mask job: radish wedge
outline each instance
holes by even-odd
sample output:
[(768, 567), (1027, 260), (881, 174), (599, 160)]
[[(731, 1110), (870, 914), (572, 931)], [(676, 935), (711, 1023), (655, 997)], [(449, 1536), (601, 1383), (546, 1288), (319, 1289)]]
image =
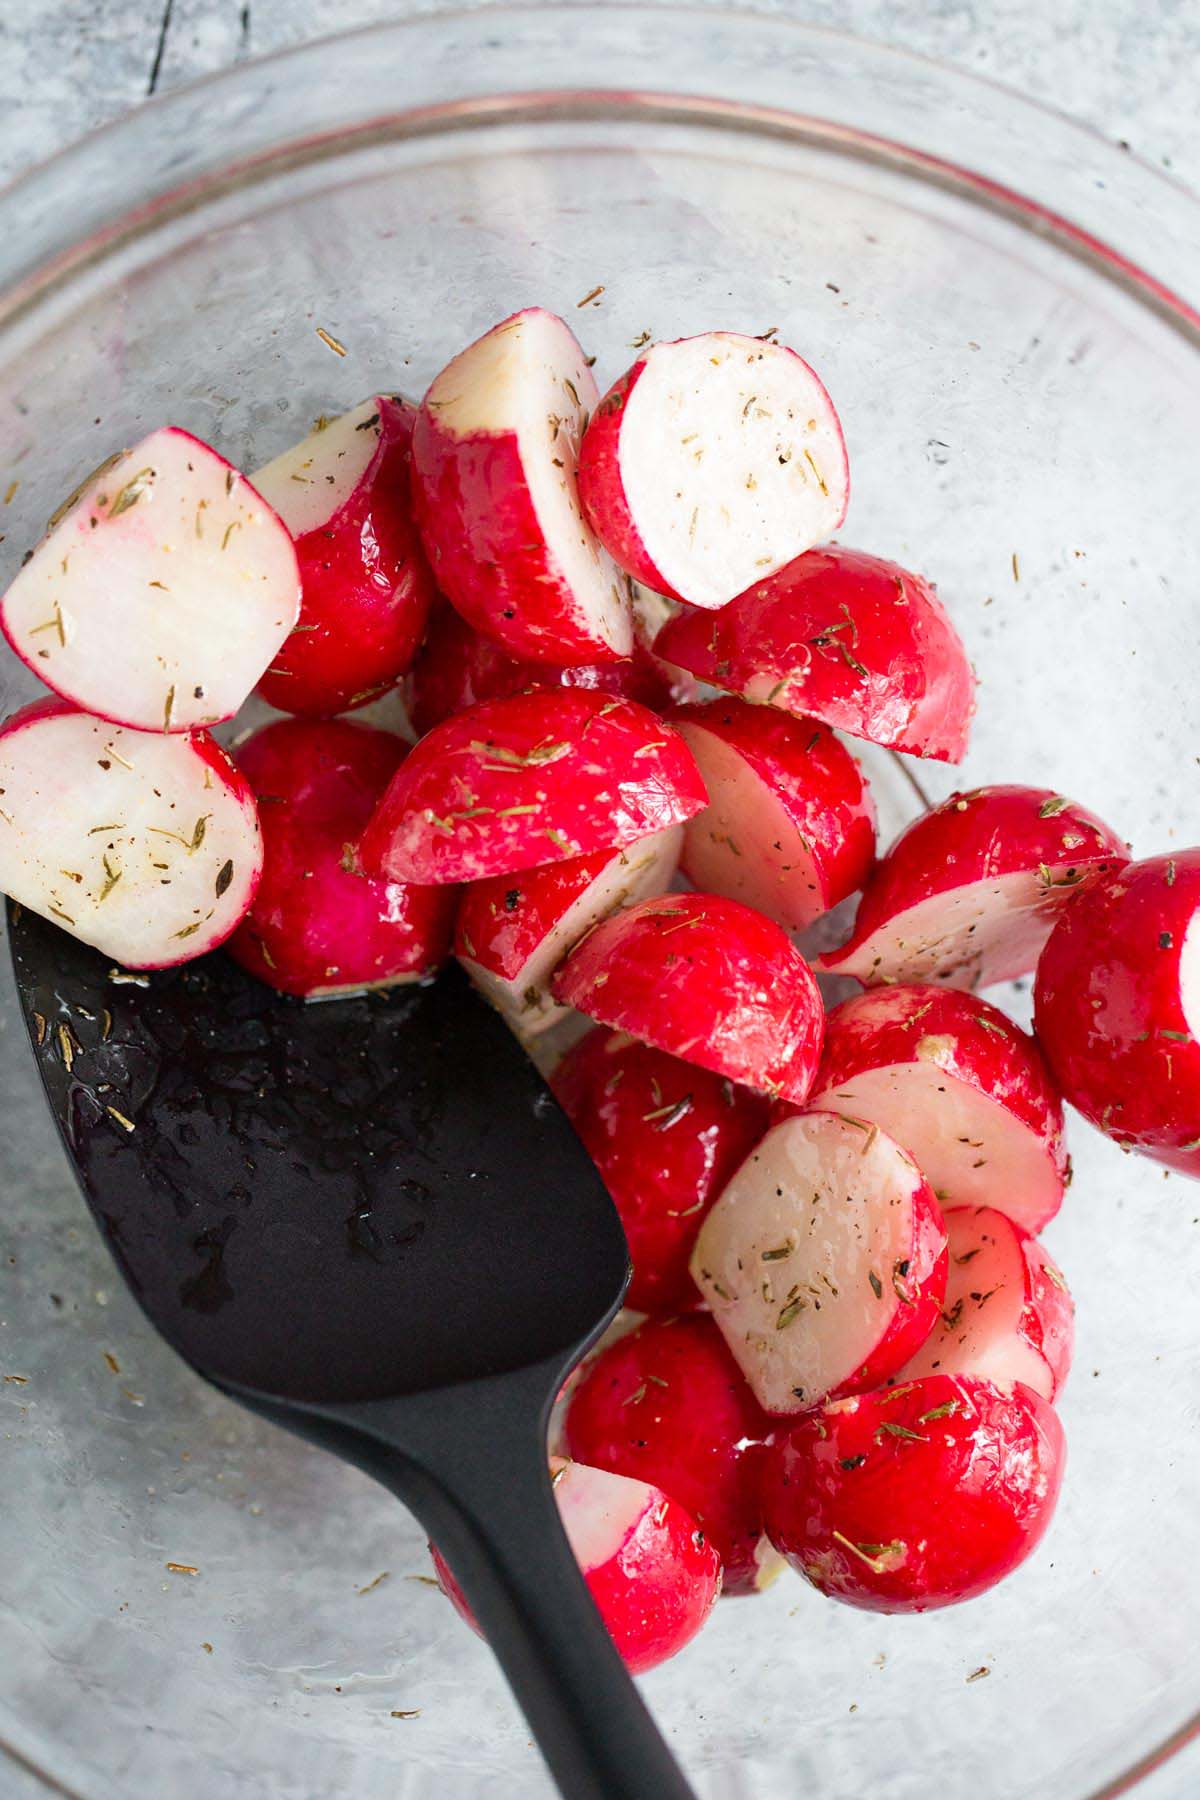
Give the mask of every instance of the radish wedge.
[(414, 491), (421, 530), (438, 585), (467, 621), (503, 644), (513, 655), (548, 662), (596, 662), (629, 657), (634, 645), (629, 584), (589, 529), (578, 503), (576, 475), (580, 438), (599, 393), (581, 348), (562, 319), (538, 307), (513, 314), (453, 359), (432, 382), (419, 410), (413, 439)]
[(790, 931), (801, 931), (864, 884), (874, 858), (875, 814), (866, 780), (856, 762), (826, 726), (730, 698), (680, 710), (669, 716), (696, 758), (711, 804), (686, 825), (681, 867), (696, 888), (745, 902)]
[(931, 585), (925, 579), (881, 559), (833, 546), (811, 551), (749, 589), (713, 618), (697, 612), (677, 614), (655, 639), (655, 653), (716, 686), (797, 715), (813, 715), (837, 730), (915, 755), (953, 762), (963, 759), (974, 701), (974, 678), (964, 647)]
[(1051, 790), (1008, 785), (957, 793), (913, 822), (892, 845), (865, 890), (850, 941), (819, 960), (825, 972), (853, 976), (865, 984), (931, 982), (962, 988), (991, 985), (1031, 973), (1059, 914), (1079, 891), (1128, 860), (1127, 846), (1093, 814)]
[(584, 509), (597, 534), (622, 568), (657, 592), (702, 608), (721, 608), (748, 587), (836, 531), (846, 515), (850, 476), (842, 430), (829, 395), (809, 365), (783, 345), (736, 333), (719, 331), (650, 346), (595, 407), (580, 453), (579, 486)]
[(253, 796), (244, 778), (207, 734), (137, 733), (82, 712), (59, 699), (34, 702), (0, 726), (0, 890), (127, 968), (152, 969), (186, 962), (216, 947), (233, 931), (253, 899), (262, 867), (262, 844)]
[(778, 926), (739, 902), (689, 892), (644, 901), (603, 922), (571, 952), (552, 983), (557, 1000), (664, 1051), (765, 1094), (804, 1100), (819, 1060), (824, 1018), (821, 999), (811, 970)]
[(1007, 1387), (1018, 1380), (1052, 1402), (1069, 1372), (1073, 1342), (1073, 1304), (1059, 1267), (1037, 1240), (1001, 1212), (988, 1208), (960, 1208), (944, 1214), (950, 1251), (945, 1305), (930, 1337), (897, 1375), (899, 1383), (931, 1374), (976, 1376)]
[(676, 825), (627, 846), (529, 871), (520, 877), (502, 876), (470, 885), (464, 893), (457, 920), (455, 953), (475, 984), (521, 1036), (537, 1035), (566, 1017), (567, 1009), (554, 1001), (549, 990), (553, 973), (568, 951), (603, 918), (646, 897), (666, 892), (678, 862), (682, 829)]
[(951, 1206), (994, 1206), (1029, 1231), (1039, 1231), (1059, 1210), (1069, 1174), (1061, 1102), (1036, 1043), (1001, 1012), (976, 996), (930, 987), (912, 986), (868, 991), (844, 1001), (828, 1015), (823, 1060), (808, 1102), (872, 1121), (904, 1143), (930, 1181), (940, 1201)]
[(758, 1401), (770, 1413), (785, 1414), (806, 1410), (827, 1396), (870, 1388), (896, 1372), (930, 1334), (944, 1298), (947, 1272), (946, 1234), (933, 1192), (907, 1152), (877, 1126), (830, 1112), (808, 1112), (774, 1125), (723, 1192), (701, 1226), (691, 1263), (693, 1277)]
[(706, 794), (692, 756), (678, 734), (637, 703), (579, 689), (536, 692), (481, 704), (446, 720), (419, 742), (395, 777), (362, 839), (363, 868), (401, 880), (438, 884), (480, 880), (621, 847), (683, 822), (706, 803)]
[(0, 602), (0, 625), (16, 654), (55, 692), (104, 719), (148, 731), (182, 732), (233, 717), (297, 622), (301, 582), (293, 542), (278, 516), (234, 466), (185, 430), (166, 426), (104, 464), (66, 502)]

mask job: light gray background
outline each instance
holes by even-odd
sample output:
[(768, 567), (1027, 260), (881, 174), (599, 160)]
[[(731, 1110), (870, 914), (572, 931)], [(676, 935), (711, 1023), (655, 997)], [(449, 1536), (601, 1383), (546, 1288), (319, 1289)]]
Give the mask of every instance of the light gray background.
[[(1200, 0), (1040, 0), (779, 0), (759, 0), (761, 10), (791, 12), (809, 22), (855, 32), (989, 76), (1072, 115), (1192, 187), (1200, 190), (1200, 134), (1197, 130), (1197, 74), (1200, 69)], [(393, 16), (401, 7), (386, 0), (145, 0), (7, 0), (0, 14), (0, 179), (6, 180), (80, 135), (143, 102), (148, 96), (244, 59), (324, 34)], [(1200, 1745), (1138, 1789), (1139, 1800), (1193, 1800), (1200, 1791)], [(33, 1800), (45, 1790), (5, 1770), (6, 1800)], [(420, 0), (411, 10), (437, 11), (439, 0)]]

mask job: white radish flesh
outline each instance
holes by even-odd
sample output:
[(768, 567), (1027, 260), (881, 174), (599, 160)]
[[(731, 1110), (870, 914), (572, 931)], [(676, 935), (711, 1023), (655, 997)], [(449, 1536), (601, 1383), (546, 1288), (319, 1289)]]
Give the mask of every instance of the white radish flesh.
[(276, 512), (295, 538), (324, 525), (356, 491), (378, 451), (378, 436), (368, 425), (378, 414), (378, 403), (373, 396), (342, 416), (320, 422), (309, 435), (257, 470), (252, 477), (255, 488)]

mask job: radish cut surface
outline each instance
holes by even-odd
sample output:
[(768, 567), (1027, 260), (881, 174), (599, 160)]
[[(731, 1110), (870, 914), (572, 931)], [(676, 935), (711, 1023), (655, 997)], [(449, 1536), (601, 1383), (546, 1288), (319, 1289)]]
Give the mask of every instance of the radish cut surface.
[(106, 719), (148, 731), (184, 731), (231, 717), (247, 697), (297, 621), (301, 583), (293, 541), (278, 516), (234, 466), (186, 431), (165, 426), (104, 465), (71, 497), (0, 603), (0, 623), (15, 652), (56, 693)]
[(185, 962), (217, 946), (233, 931), (252, 900), (262, 867), (262, 844), (253, 797), (246, 781), (208, 735), (183, 736), (132, 732), (53, 700), (29, 706), (0, 728), (0, 890), (127, 968), (155, 968)]
[(379, 450), (379, 398), (374, 396), (340, 417), (322, 421), (310, 434), (257, 470), (252, 477), (258, 492), (272, 505), (294, 538), (327, 525), (360, 486)]

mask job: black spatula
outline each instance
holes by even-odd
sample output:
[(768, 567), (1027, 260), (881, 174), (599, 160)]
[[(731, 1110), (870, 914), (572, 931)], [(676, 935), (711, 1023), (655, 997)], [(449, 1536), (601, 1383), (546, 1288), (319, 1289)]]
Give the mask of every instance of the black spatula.
[(137, 1300), (162, 1335), (199, 1373), (248, 1406), (357, 1464), (405, 1500), (447, 1557), (494, 1649), (562, 1790), (574, 1800), (676, 1800), (689, 1792), (597, 1616), (559, 1523), (547, 1468), (544, 1430), (560, 1382), (617, 1310), (626, 1280), (626, 1250), (615, 1208), (548, 1090), (501, 1023), (455, 971), (428, 987), (307, 1007), (268, 992), (219, 954), (183, 969), (132, 979), (49, 923), (10, 907), (13, 970), (44, 1086), (87, 1202)]

